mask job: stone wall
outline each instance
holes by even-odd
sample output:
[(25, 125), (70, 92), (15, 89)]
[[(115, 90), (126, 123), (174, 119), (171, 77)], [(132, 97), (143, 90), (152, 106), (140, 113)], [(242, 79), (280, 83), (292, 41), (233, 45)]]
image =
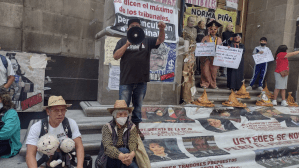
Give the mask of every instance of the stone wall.
[[(259, 46), (259, 39), (264, 36), (269, 40), (267, 45), (271, 50), (274, 55), (279, 45), (284, 44), (288, 46), (289, 52), (293, 51), (294, 45), (294, 40), (296, 25), (296, 19), (299, 15), (299, 12), (296, 7), (299, 7), (299, 1), (295, 0), (250, 0), (248, 4), (247, 23), (246, 27), (245, 44), (246, 51), (245, 54), (245, 78), (252, 78), (253, 68), (255, 64), (253, 59), (252, 54), (254, 47)], [(290, 74), (288, 84), (288, 91), (293, 91), (293, 95), (295, 98), (295, 93), (297, 90), (298, 77), (299, 67), (296, 67), (294, 62), (297, 58), (294, 57), (289, 59), (290, 63)], [(266, 79), (270, 91), (273, 91), (275, 86), (274, 72), (276, 65), (274, 61), (269, 63)]]
[(94, 44), (95, 46), (94, 38), (95, 34), (101, 30), (103, 26), (104, 0), (22, 0), (0, 0), (0, 43), (3, 50), (10, 50), (28, 52), (33, 52), (68, 56), (86, 58), (95, 58), (94, 50), (95, 50)]

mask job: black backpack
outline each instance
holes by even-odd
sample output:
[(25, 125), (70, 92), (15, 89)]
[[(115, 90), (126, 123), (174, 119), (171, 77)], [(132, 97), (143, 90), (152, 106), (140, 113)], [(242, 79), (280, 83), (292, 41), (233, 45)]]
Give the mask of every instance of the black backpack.
[[(70, 125), (68, 120), (69, 119), (65, 117), (63, 121), (62, 122), (63, 128), (65, 133), (68, 137), (69, 138), (73, 139), (72, 138), (72, 131), (70, 127)], [(48, 117), (47, 117), (43, 119), (42, 118), (41, 125), (41, 130), (39, 138), (44, 135), (48, 133)]]

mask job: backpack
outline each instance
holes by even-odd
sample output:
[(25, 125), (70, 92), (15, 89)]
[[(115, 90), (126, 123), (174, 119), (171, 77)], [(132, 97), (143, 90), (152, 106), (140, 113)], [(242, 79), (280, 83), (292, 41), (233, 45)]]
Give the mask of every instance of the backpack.
[(5, 68), (7, 69), (8, 65), (8, 63), (6, 57), (2, 55), (0, 55), (2, 62)]
[[(62, 122), (63, 128), (65, 133), (68, 137), (72, 139), (72, 130), (71, 130), (68, 118), (65, 117), (63, 121)], [(43, 119), (42, 118), (41, 125), (41, 131), (39, 137), (39, 138), (44, 135), (48, 133), (48, 117), (47, 117)]]

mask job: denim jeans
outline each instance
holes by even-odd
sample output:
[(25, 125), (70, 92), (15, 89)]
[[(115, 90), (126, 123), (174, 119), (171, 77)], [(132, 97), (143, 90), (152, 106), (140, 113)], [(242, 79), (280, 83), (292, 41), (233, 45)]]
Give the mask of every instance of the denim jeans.
[(147, 83), (145, 82), (143, 83), (132, 84), (126, 85), (120, 85), (119, 88), (119, 99), (121, 100), (125, 100), (128, 106), (130, 105), (131, 99), (134, 107), (134, 109), (132, 113), (132, 122), (135, 123), (139, 123), (142, 121), (141, 118), (141, 110), (143, 102), (143, 100), (145, 96), (147, 87)]
[[(129, 166), (127, 166), (121, 162), (121, 161), (117, 159), (113, 159), (109, 157), (107, 159), (107, 166), (105, 167), (110, 168), (138, 168), (138, 166), (135, 161), (135, 157), (132, 162)], [(118, 149), (118, 150), (123, 153), (130, 153), (128, 149), (123, 147), (121, 148)]]

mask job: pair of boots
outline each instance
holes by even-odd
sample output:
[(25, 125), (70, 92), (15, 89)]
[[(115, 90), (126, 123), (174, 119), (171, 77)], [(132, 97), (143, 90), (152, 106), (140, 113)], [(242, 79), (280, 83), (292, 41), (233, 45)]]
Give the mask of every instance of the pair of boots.
[(139, 135), (142, 141), (143, 140), (145, 139), (143, 134), (142, 133), (139, 128), (139, 123), (133, 123), (135, 124)]

